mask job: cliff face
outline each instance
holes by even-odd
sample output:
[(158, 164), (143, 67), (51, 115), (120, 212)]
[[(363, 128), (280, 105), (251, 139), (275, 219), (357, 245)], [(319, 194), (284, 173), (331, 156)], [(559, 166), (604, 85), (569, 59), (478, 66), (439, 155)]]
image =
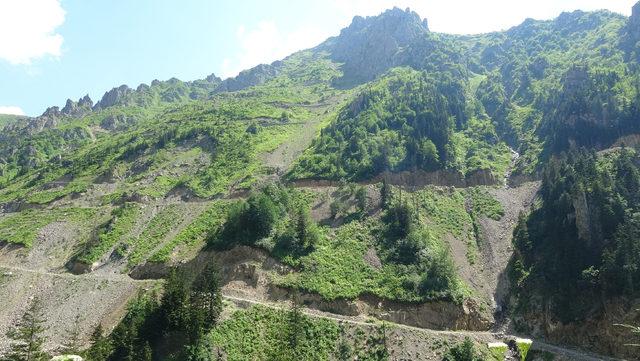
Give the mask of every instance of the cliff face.
[(342, 30), (339, 36), (328, 41), (319, 47), (330, 50), (332, 59), (337, 62), (344, 64), (342, 68), (345, 76), (338, 82), (344, 84), (357, 84), (370, 81), (391, 67), (403, 64), (402, 50), (423, 39), (429, 34), (429, 30), (427, 20), (422, 20), (418, 14), (408, 9), (404, 10), (396, 8), (384, 12), (381, 16), (364, 18), (356, 16), (349, 27)]

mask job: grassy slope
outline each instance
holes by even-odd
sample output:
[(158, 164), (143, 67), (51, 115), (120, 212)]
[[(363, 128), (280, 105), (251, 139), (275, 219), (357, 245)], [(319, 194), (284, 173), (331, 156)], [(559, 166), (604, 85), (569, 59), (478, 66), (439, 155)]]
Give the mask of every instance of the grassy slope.
[[(77, 119), (71, 118), (60, 121), (57, 127), (37, 135), (37, 158), (61, 155), (62, 161), (44, 163), (20, 176), (9, 165), (3, 175), (7, 183), (0, 187), (0, 203), (17, 202), (41, 205), (48, 208), (38, 211), (22, 211), (2, 218), (0, 240), (30, 246), (42, 228), (51, 222), (68, 218), (83, 226), (91, 216), (76, 215), (76, 205), (96, 207), (103, 214), (112, 214), (96, 231), (96, 237), (80, 247), (78, 260), (87, 263), (96, 262), (112, 250), (127, 258), (130, 267), (149, 258), (152, 262), (163, 262), (202, 246), (207, 234), (224, 219), (226, 202), (212, 200), (230, 191), (248, 188), (269, 171), (262, 163), (261, 155), (274, 150), (302, 130), (311, 118), (321, 116), (314, 104), (324, 104), (344, 92), (330, 89), (328, 82), (337, 72), (333, 64), (308, 52), (294, 55), (287, 60), (281, 75), (265, 84), (231, 94), (222, 93), (209, 100), (184, 100), (172, 103), (164, 103), (155, 99), (145, 106), (129, 105), (107, 108)], [(181, 218), (185, 213), (176, 206), (164, 204), (163, 199), (175, 188), (209, 202), (204, 212), (192, 220)], [(63, 152), (59, 144), (50, 142), (52, 134), (77, 129), (91, 132), (92, 139), (76, 143), (63, 143), (72, 150)], [(134, 120), (113, 130), (102, 129), (100, 125), (104, 118), (112, 116)], [(148, 219), (141, 219), (140, 200), (158, 204), (158, 214)], [(119, 205), (132, 197), (136, 201)]]
[[(410, 301), (420, 301), (425, 299), (413, 290), (407, 289), (407, 285), (416, 282), (414, 273), (405, 266), (382, 261), (379, 266), (370, 260), (372, 252), (378, 255), (383, 254), (385, 250), (381, 248), (383, 223), (379, 216), (361, 218), (356, 213), (345, 216), (349, 221), (336, 229), (325, 229), (324, 234), (319, 243), (311, 253), (297, 260), (299, 265), (296, 272), (283, 276), (274, 276), (276, 283), (289, 287), (298, 288), (317, 293), (327, 299), (341, 298), (352, 299), (369, 292), (383, 298)], [(413, 193), (405, 191), (403, 195), (410, 203), (419, 205), (419, 214), (421, 221), (429, 231), (430, 240), (426, 240), (430, 252), (437, 252), (447, 247), (446, 238), (452, 236), (462, 240), (467, 244), (470, 261), (477, 257), (478, 245), (473, 231), (474, 217), (486, 216), (498, 219), (504, 211), (499, 203), (489, 195), (485, 188), (480, 187), (467, 190), (447, 190), (437, 187), (428, 187)], [(453, 297), (471, 294), (465, 285), (460, 284), (460, 289), (451, 290)], [(474, 206), (472, 213), (467, 212), (466, 205), (467, 201)]]

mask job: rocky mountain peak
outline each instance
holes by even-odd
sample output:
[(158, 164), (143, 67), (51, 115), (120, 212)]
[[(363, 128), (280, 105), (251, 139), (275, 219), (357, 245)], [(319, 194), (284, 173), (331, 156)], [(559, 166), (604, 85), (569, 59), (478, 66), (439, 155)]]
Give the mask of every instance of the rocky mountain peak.
[(65, 105), (61, 110), (61, 114), (77, 117), (85, 114), (91, 110), (93, 106), (93, 102), (87, 94), (76, 102), (68, 98)]
[(349, 84), (357, 84), (371, 80), (393, 66), (400, 65), (398, 55), (401, 50), (427, 37), (429, 33), (428, 23), (426, 19), (422, 19), (417, 13), (409, 9), (403, 10), (396, 7), (377, 16), (362, 18), (364, 17), (355, 16), (349, 27), (343, 29), (338, 37), (330, 39), (322, 45), (331, 52), (333, 60), (344, 64), (343, 68), (344, 76), (340, 81)]
[[(241, 71), (236, 77), (226, 79), (220, 83), (220, 84), (216, 89), (217, 92), (224, 91), (235, 91), (247, 88), (251, 86), (262, 84), (268, 80), (278, 75), (282, 65), (282, 61), (277, 61), (270, 64), (260, 64), (250, 69)], [(210, 80), (208, 76), (206, 80)]]
[(72, 99), (67, 99), (66, 103), (62, 110), (62, 113), (65, 114), (69, 114), (74, 111), (77, 107), (77, 103), (71, 100)]
[(355, 16), (352, 21), (349, 27), (342, 29), (340, 36), (348, 36), (354, 33), (358, 33), (366, 31), (378, 34), (384, 34), (392, 37), (401, 44), (406, 44), (411, 42), (417, 37), (429, 31), (427, 19), (421, 19), (417, 13), (409, 9), (402, 10), (398, 7), (394, 7), (377, 16), (373, 16), (364, 18), (360, 16)]
[(51, 106), (53, 107), (49, 107), (45, 110), (41, 116), (42, 117), (59, 117), (61, 116), (61, 112), (59, 107), (57, 106)]
[(122, 104), (127, 102), (127, 97), (133, 93), (133, 89), (132, 89), (126, 85), (121, 85), (120, 87), (114, 88), (109, 91), (105, 92), (101, 100), (96, 104), (95, 109), (102, 109), (110, 107), (115, 105)]
[(92, 108), (93, 106), (93, 101), (89, 96), (87, 93), (85, 96), (80, 99), (79, 98), (78, 105), (81, 107), (87, 107)]
[(209, 75), (204, 79), (207, 81), (211, 83), (219, 83), (223, 80), (222, 79), (218, 77), (213, 73)]

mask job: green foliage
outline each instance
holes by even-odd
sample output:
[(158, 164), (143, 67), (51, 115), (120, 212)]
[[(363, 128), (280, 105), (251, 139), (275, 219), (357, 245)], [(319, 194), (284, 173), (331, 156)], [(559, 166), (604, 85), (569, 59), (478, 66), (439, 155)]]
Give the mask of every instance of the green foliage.
[(108, 360), (109, 355), (113, 354), (113, 346), (110, 338), (105, 336), (102, 326), (98, 324), (92, 333), (90, 339), (90, 346), (84, 353), (87, 359), (93, 361), (104, 361)]
[(217, 270), (215, 264), (207, 263), (198, 273), (188, 269), (172, 270), (164, 286), (164, 292), (160, 300), (155, 291), (141, 294), (129, 304), (126, 315), (109, 336), (104, 336), (101, 328), (97, 328), (92, 335), (91, 346), (85, 353), (92, 361), (122, 360), (151, 360), (159, 357), (157, 350), (151, 347), (156, 346), (169, 335), (178, 339), (177, 359), (200, 360), (200, 355), (206, 355), (203, 349), (207, 344), (202, 342), (205, 336), (217, 323), (222, 307), (222, 298)]
[(272, 252), (273, 255), (291, 264), (296, 263), (296, 259), (312, 250), (321, 237), (321, 233), (314, 221), (310, 218), (309, 209), (309, 202), (304, 193), (278, 184), (270, 184), (257, 192), (253, 192), (246, 201), (242, 200), (229, 207), (226, 220), (221, 230), (212, 232), (209, 241), (213, 247), (226, 249), (238, 244), (261, 246)]
[(396, 171), (411, 169), (434, 170), (448, 165), (454, 156), (451, 152), (450, 141), (455, 121), (464, 122), (464, 114), (458, 110), (463, 107), (455, 97), (445, 97), (448, 93), (460, 91), (460, 85), (455, 83), (450, 79), (437, 79), (409, 69), (396, 69), (387, 76), (362, 92), (347, 106), (342, 109), (336, 121), (323, 130), (321, 136), (315, 140), (310, 151), (303, 156), (290, 175), (295, 178), (314, 178), (337, 179), (344, 178), (357, 180), (369, 178), (385, 170)]
[(484, 360), (478, 353), (475, 348), (473, 341), (467, 337), (463, 342), (456, 345), (449, 349), (443, 358), (443, 361), (479, 361)]
[(91, 208), (58, 208), (54, 209), (29, 209), (18, 213), (8, 214), (0, 220), (0, 241), (4, 241), (10, 243), (20, 244), (26, 247), (31, 247), (41, 229), (51, 223), (66, 221), (75, 223), (79, 226), (88, 222), (95, 214), (96, 210)]
[(308, 317), (294, 310), (286, 311), (275, 310), (259, 306), (255, 306), (246, 311), (236, 311), (231, 318), (220, 323), (212, 332), (209, 337), (214, 345), (224, 351), (228, 360), (243, 360), (247, 359), (258, 360), (320, 360), (329, 359), (333, 352), (339, 335), (339, 329), (336, 323), (329, 320)]
[[(148, 341), (158, 330), (151, 329), (151, 325), (155, 320), (155, 316), (158, 310), (158, 306), (155, 295), (141, 295), (129, 304), (126, 314), (123, 319), (113, 331), (109, 337), (113, 350), (108, 360), (125, 360), (130, 361), (145, 360), (148, 356)], [(105, 347), (100, 343), (94, 343), (94, 347), (98, 346)]]
[(42, 334), (46, 329), (44, 325), (45, 320), (44, 318), (42, 301), (38, 298), (34, 298), (31, 302), (23, 316), (7, 333), (7, 337), (11, 340), (9, 349), (2, 361), (45, 361), (49, 359), (47, 353), (43, 350), (43, 346), (46, 340)]
[(182, 331), (187, 336), (189, 345), (196, 345), (207, 331), (215, 325), (222, 309), (222, 297), (220, 289), (220, 283), (215, 265), (208, 263), (198, 275), (193, 275), (185, 271), (172, 270), (167, 280), (160, 306), (160, 317), (166, 331)]
[(494, 220), (500, 220), (505, 213), (504, 209), (500, 202), (495, 199), (488, 191), (485, 187), (473, 187), (467, 189), (467, 194), (470, 200), (473, 211), (476, 215), (482, 215)]
[(108, 251), (121, 240), (131, 230), (140, 214), (140, 206), (135, 203), (126, 203), (121, 206), (113, 210), (111, 214), (111, 218), (107, 223), (100, 226), (96, 240), (88, 242), (84, 249), (77, 259), (87, 264), (91, 264), (99, 260)]
[[(232, 206), (229, 210), (228, 215), (221, 234), (222, 239), (228, 243), (233, 243), (238, 242), (246, 244), (253, 244), (258, 240), (269, 236), (277, 222), (284, 216), (286, 204), (288, 202), (286, 192), (282, 192), (277, 188), (277, 194), (271, 194), (267, 191), (253, 194), (249, 197), (247, 201), (241, 201)], [(282, 199), (283, 205), (275, 203)]]
[(215, 234), (220, 230), (227, 214), (228, 202), (222, 201), (215, 201), (192, 222), (178, 233), (170, 242), (165, 243), (165, 245), (149, 258), (150, 261), (159, 263), (168, 261), (173, 251), (178, 247), (191, 247), (203, 243), (206, 239), (209, 233)]
[(125, 241), (124, 245), (129, 252), (128, 263), (131, 266), (136, 265), (149, 256), (149, 253), (163, 241), (168, 234), (183, 222), (184, 213), (179, 205), (171, 204), (163, 208), (154, 216), (146, 227), (138, 237), (132, 238)]
[[(334, 235), (320, 238), (313, 251), (300, 258), (296, 272), (285, 276), (276, 276), (275, 281), (281, 285), (319, 293), (326, 299), (346, 298), (352, 299), (366, 293), (373, 294), (386, 299), (417, 302), (435, 299), (447, 299), (460, 300), (464, 293), (455, 274), (455, 270), (446, 246), (442, 242), (440, 227), (425, 227), (425, 223), (433, 223), (435, 212), (426, 213), (423, 207), (428, 206), (433, 207), (433, 202), (421, 202), (416, 194), (415, 199), (420, 206), (420, 212), (416, 211), (415, 207), (397, 197), (390, 200), (389, 207), (380, 218), (370, 218), (352, 220), (336, 229)], [(455, 193), (459, 200), (459, 205), (464, 222), (470, 223), (469, 217), (464, 210), (464, 198), (461, 194)], [(408, 194), (406, 199), (412, 199), (414, 195)]]

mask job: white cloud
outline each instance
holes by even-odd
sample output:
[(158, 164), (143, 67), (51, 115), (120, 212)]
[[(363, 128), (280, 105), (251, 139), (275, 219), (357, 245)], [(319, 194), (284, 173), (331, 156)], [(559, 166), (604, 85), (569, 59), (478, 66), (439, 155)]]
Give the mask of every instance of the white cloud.
[(25, 115), (24, 111), (19, 107), (15, 106), (0, 106), (0, 114), (22, 115)]
[(55, 31), (64, 22), (65, 14), (59, 0), (0, 0), (0, 58), (5, 60), (12, 64), (28, 64), (33, 60), (48, 55), (60, 57), (63, 37)]
[(533, 1), (497, 0), (472, 1), (467, 0), (332, 0), (332, 4), (347, 20), (346, 26), (353, 15), (365, 16), (376, 15), (385, 10), (396, 6), (403, 9), (408, 7), (427, 19), (431, 30), (441, 32), (461, 34), (480, 33), (501, 30), (517, 25), (527, 18), (542, 19), (550, 19), (556, 17), (563, 11), (608, 9), (622, 14), (629, 15), (633, 4), (638, 0), (537, 0)]
[(296, 51), (312, 47), (320, 43), (331, 35), (328, 31), (315, 27), (310, 26), (298, 28), (290, 32), (285, 33), (280, 30), (274, 21), (262, 21), (257, 23), (255, 27), (251, 28), (240, 26), (236, 31), (237, 42), (240, 48), (237, 54), (230, 58), (224, 58), (222, 66), (222, 78), (235, 76), (242, 70), (248, 69), (262, 63), (269, 63), (283, 58)]

